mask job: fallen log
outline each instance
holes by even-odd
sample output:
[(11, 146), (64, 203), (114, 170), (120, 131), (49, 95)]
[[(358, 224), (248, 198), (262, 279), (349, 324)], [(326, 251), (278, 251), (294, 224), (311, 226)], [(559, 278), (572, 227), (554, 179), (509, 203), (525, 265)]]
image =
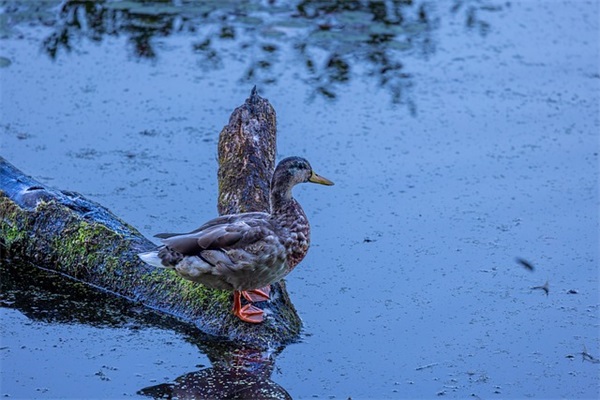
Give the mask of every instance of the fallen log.
[[(180, 278), (171, 270), (159, 269), (146, 265), (138, 259), (137, 254), (156, 247), (135, 229), (98, 204), (75, 192), (53, 189), (24, 174), (0, 156), (0, 260), (2, 264), (18, 259), (62, 274), (139, 303), (194, 325), (204, 333), (261, 348), (277, 347), (297, 339), (301, 328), (301, 322), (282, 282), (272, 286), (271, 300), (262, 304), (267, 317), (264, 323), (257, 325), (242, 322), (231, 314), (231, 293), (207, 288)], [(268, 101), (260, 97), (254, 89), (245, 103), (233, 112), (219, 139), (219, 190), (218, 209), (221, 214), (226, 213), (269, 210), (269, 187), (275, 161), (276, 125), (275, 111)]]

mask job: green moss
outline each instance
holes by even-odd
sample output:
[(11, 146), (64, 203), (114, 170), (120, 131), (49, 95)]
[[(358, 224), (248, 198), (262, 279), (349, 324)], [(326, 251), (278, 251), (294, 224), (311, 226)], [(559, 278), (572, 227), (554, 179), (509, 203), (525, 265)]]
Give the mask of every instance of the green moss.
[[(216, 303), (221, 304), (225, 307), (229, 308), (231, 300), (231, 292), (211, 289), (203, 285), (186, 280), (178, 276), (175, 271), (168, 269), (163, 270), (157, 269), (150, 273), (142, 275), (141, 278), (145, 283), (146, 286), (154, 287), (157, 292), (166, 293), (165, 301), (176, 302), (184, 306), (190, 310), (199, 310), (206, 309), (207, 305)], [(173, 307), (177, 304), (171, 304)]]
[(20, 208), (0, 190), (0, 238), (2, 241), (8, 252), (13, 252), (18, 247), (22, 247), (28, 237), (27, 230), (22, 227), (27, 221)]
[(129, 263), (123, 261), (121, 258), (114, 255), (108, 255), (104, 257), (104, 269), (107, 273), (111, 274), (115, 274), (118, 271), (123, 268), (123, 266), (128, 264)]
[[(59, 268), (64, 268), (64, 272), (76, 277), (82, 276), (87, 271), (96, 271), (100, 265), (104, 266), (107, 240), (107, 235), (113, 235), (113, 233), (107, 230), (103, 225), (96, 223), (91, 223), (81, 220), (72, 227), (66, 229), (54, 239), (53, 246), (60, 264)], [(112, 266), (114, 266), (114, 260)]]
[(24, 240), (26, 236), (24, 232), (20, 230), (15, 226), (2, 221), (0, 224), (0, 237), (2, 237), (4, 244), (8, 249), (12, 248), (15, 244), (19, 243)]

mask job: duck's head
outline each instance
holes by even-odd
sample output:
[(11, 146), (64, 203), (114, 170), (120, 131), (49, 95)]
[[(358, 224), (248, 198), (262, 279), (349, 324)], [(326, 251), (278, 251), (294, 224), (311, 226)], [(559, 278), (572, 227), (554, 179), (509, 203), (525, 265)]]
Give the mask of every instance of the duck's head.
[(334, 184), (333, 182), (315, 173), (307, 160), (300, 157), (289, 157), (280, 161), (275, 170), (272, 181), (271, 186), (272, 193), (279, 193), (285, 197), (290, 196), (292, 187), (300, 183), (310, 182), (330, 186)]

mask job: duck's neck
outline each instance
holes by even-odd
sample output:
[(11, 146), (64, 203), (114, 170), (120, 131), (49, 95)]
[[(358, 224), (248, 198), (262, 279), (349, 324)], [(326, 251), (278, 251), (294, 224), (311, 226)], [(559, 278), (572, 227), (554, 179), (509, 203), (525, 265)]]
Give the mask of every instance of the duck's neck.
[(271, 191), (271, 210), (272, 214), (277, 216), (286, 214), (289, 208), (293, 208), (294, 205), (299, 205), (296, 200), (292, 197), (291, 188), (281, 187), (274, 186)]
[(308, 225), (308, 221), (304, 212), (297, 200), (292, 197), (291, 190), (279, 191), (273, 190), (271, 196), (271, 211), (272, 215), (283, 222), (291, 229), (294, 221), (300, 222), (298, 228), (305, 225)]
[(272, 215), (279, 221), (279, 225), (287, 231), (286, 238), (284, 245), (288, 251), (288, 268), (293, 268), (303, 259), (307, 252), (310, 244), (310, 226), (307, 218), (300, 204), (291, 196), (291, 188), (288, 190), (272, 190), (271, 199)]

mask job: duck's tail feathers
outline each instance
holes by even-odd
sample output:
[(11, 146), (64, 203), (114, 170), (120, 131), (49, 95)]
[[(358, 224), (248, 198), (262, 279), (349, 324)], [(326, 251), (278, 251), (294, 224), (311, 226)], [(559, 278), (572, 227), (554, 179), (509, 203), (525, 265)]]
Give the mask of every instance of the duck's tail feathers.
[(146, 263), (152, 266), (160, 268), (164, 268), (166, 267), (162, 264), (162, 260), (161, 260), (158, 255), (158, 251), (149, 251), (151, 252), (139, 253), (138, 256), (139, 258)]

